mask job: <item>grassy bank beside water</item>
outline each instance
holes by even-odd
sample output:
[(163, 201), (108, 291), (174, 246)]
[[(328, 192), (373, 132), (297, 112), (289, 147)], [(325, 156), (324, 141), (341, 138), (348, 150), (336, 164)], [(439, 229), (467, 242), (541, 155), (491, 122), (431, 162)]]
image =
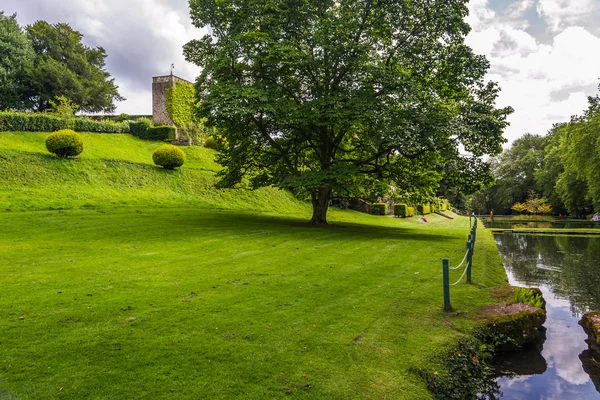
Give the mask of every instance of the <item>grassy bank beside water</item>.
[[(79, 160), (56, 160), (38, 150), (39, 138), (28, 134), (0, 134), (1, 209), (41, 211), (0, 212), (0, 370), (0, 398), (37, 399), (43, 398), (262, 399), (292, 398), (321, 399), (430, 399), (425, 382), (411, 371), (418, 368), (439, 369), (438, 358), (476, 325), (474, 318), (481, 308), (493, 302), (489, 288), (504, 284), (506, 278), (492, 235), (481, 226), (474, 257), (473, 284), (460, 283), (450, 289), (454, 313), (442, 312), (441, 257), (449, 257), (452, 266), (461, 261), (470, 224), (467, 218), (446, 219), (433, 214), (428, 223), (332, 210), (328, 228), (311, 228), (306, 225), (311, 209), (288, 194), (274, 189), (218, 191), (212, 187), (216, 166), (211, 150), (186, 148), (191, 162), (171, 175), (154, 167), (146, 157), (159, 144), (139, 141), (123, 135), (87, 135), (89, 152)], [(459, 278), (461, 271), (451, 272), (451, 282)]]

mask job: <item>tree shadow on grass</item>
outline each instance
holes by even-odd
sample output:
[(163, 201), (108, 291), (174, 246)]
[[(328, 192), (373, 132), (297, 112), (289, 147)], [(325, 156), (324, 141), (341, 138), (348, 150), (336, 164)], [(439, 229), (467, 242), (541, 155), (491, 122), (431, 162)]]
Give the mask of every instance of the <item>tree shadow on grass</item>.
[(255, 213), (219, 210), (208, 214), (204, 213), (197, 218), (186, 218), (182, 221), (184, 225), (206, 224), (208, 218), (216, 224), (212, 227), (223, 231), (228, 230), (243, 235), (245, 230), (253, 231), (257, 229), (276, 230), (282, 234), (292, 234), (297, 233), (312, 234), (316, 237), (329, 236), (345, 236), (360, 237), (371, 240), (404, 240), (437, 241), (452, 239), (456, 239), (456, 235), (441, 233), (427, 233), (422, 230), (406, 226), (380, 226), (357, 222), (335, 222), (325, 226), (314, 227), (308, 224), (308, 219), (297, 217), (271, 215), (257, 212)]

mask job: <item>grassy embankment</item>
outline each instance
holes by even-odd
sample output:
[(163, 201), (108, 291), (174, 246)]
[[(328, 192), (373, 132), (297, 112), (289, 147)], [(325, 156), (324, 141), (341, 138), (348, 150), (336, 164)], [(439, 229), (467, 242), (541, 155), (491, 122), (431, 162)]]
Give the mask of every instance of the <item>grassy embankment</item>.
[[(186, 149), (190, 162), (174, 174), (152, 167), (149, 154), (159, 144), (139, 141), (122, 135), (87, 135), (88, 147), (80, 160), (57, 160), (45, 154), (40, 134), (0, 134), (0, 209), (46, 211), (0, 212), (0, 399), (73, 398), (171, 398), (265, 399), (278, 398), (387, 399), (418, 399), (430, 397), (424, 382), (410, 371), (414, 367), (438, 368), (433, 360), (474, 326), (473, 318), (483, 306), (493, 302), (488, 288), (504, 283), (504, 272), (491, 234), (480, 228), (472, 275), (476, 285), (460, 284), (452, 289), (452, 303), (458, 313), (442, 312), (441, 257), (448, 256), (454, 266), (463, 256), (469, 219), (449, 220), (433, 215), (429, 223), (371, 216), (353, 212), (331, 211), (329, 228), (307, 228), (310, 209), (282, 191), (267, 189), (258, 192), (214, 190), (213, 152), (203, 149)], [(452, 281), (461, 274), (453, 270)]]

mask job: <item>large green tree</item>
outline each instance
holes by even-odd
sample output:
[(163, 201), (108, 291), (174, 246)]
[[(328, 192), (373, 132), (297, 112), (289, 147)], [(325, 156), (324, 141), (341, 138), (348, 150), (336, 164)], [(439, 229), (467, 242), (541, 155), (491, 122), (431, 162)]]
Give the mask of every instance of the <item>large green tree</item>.
[(30, 43), (25, 33), (18, 24), (16, 18), (16, 14), (11, 16), (7, 16), (0, 10), (0, 110), (11, 109), (19, 109), (28, 108), (29, 105), (26, 100), (22, 95), (24, 88), (24, 81), (33, 61), (34, 54)]
[[(253, 186), (272, 185), (310, 193), (313, 206), (312, 224), (324, 224), (331, 193), (353, 185), (362, 175), (392, 181), (405, 191), (417, 190), (434, 194), (448, 164), (454, 170), (464, 168), (487, 169), (487, 164), (476, 161), (481, 156), (500, 153), (509, 108), (497, 109), (494, 104), (499, 90), (496, 84), (483, 82), (489, 65), (485, 58), (474, 54), (463, 41), (470, 29), (464, 20), (468, 12), (466, 0), (228, 0), (190, 0), (192, 21), (196, 27), (210, 27), (208, 35), (185, 45), (184, 52), (187, 59), (202, 67), (203, 71), (197, 82), (200, 104), (199, 114), (223, 133), (228, 143), (219, 160), (223, 164), (222, 185), (235, 185), (247, 177)], [(470, 155), (461, 157), (458, 150), (461, 145)]]
[(39, 21), (25, 28), (35, 53), (34, 64), (29, 74), (24, 95), (31, 103), (33, 109), (42, 111), (51, 107), (49, 101), (59, 96), (65, 96), (79, 106), (80, 110), (88, 112), (112, 112), (115, 108), (114, 102), (124, 99), (118, 94), (118, 88), (105, 68), (106, 51), (101, 47), (91, 48), (86, 46), (82, 43), (83, 35), (66, 24), (62, 23), (52, 25), (44, 21)]

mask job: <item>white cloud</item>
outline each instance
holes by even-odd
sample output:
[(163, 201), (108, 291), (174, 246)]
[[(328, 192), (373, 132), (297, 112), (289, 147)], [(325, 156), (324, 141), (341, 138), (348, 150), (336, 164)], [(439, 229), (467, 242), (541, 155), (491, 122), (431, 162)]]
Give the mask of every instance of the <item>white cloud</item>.
[(199, 68), (186, 62), (182, 53), (182, 46), (191, 39), (201, 37), (204, 33), (191, 25), (186, 0), (4, 0), (2, 7), (8, 14), (18, 12), (18, 20), (21, 25), (30, 24), (40, 19), (53, 23), (66, 22), (84, 35), (84, 41), (88, 46), (102, 46), (107, 52), (107, 69), (115, 79), (121, 93), (127, 100), (117, 104), (117, 113), (124, 112), (131, 114), (151, 114), (151, 92), (152, 76), (169, 74), (171, 63), (175, 63), (175, 74), (192, 81), (199, 75)]
[[(511, 141), (527, 132), (544, 134), (554, 123), (568, 121), (572, 115), (580, 114), (587, 106), (587, 96), (595, 94), (600, 72), (600, 53), (590, 50), (600, 48), (600, 38), (591, 33), (589, 29), (579, 26), (564, 27), (554, 33), (550, 41), (543, 43), (526, 30), (528, 22), (518, 17), (534, 5), (533, 1), (523, 0), (514, 2), (501, 14), (490, 10), (487, 0), (479, 0), (471, 4), (473, 20), (476, 24), (467, 38), (467, 42), (476, 52), (487, 56), (492, 65), (487, 78), (499, 82), (502, 89), (498, 102), (500, 106), (511, 105), (516, 111), (509, 119), (511, 125), (506, 132), (506, 136)], [(551, 3), (563, 3), (568, 0), (538, 0), (538, 9), (553, 10)], [(568, 14), (564, 13), (559, 26), (569, 20)], [(584, 10), (589, 0), (581, 0), (580, 7)]]
[(546, 20), (550, 29), (556, 31), (568, 24), (575, 24), (592, 13), (595, 9), (594, 0), (538, 0), (537, 9), (538, 14)]

